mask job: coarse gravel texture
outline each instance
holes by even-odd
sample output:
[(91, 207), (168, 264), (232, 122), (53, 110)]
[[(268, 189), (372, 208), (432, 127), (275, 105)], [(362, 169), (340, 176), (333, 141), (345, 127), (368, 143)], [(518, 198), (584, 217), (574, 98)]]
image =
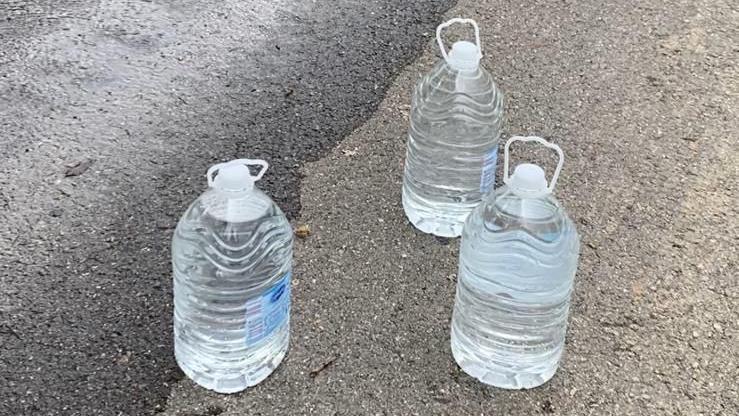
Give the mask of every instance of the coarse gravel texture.
[(359, 1), (217, 0), (7, 0), (0, 2), (0, 298), (0, 415), (144, 415), (160, 412), (174, 382), (182, 378), (172, 356), (172, 303), (169, 246), (172, 230), (184, 209), (206, 186), (204, 172), (210, 164), (238, 157), (266, 158), (272, 167), (260, 184), (293, 217), (300, 211), (299, 168), (305, 161), (317, 159), (371, 115), (396, 72), (415, 58), (451, 0), (412, 2), (396, 0)]
[[(531, 391), (505, 391), (483, 386), (460, 371), (452, 359), (449, 346), (449, 325), (456, 281), (458, 241), (441, 240), (415, 231), (403, 217), (400, 194), (410, 96), (414, 81), (438, 59), (434, 43), (428, 42), (424, 56), (397, 77), (376, 114), (324, 158), (303, 167), (299, 224), (309, 224), (313, 234), (297, 243), (293, 299), (291, 350), (286, 360), (268, 380), (240, 395), (220, 396), (196, 387), (188, 380), (179, 381), (170, 398), (166, 415), (246, 414), (385, 415), (739, 415), (738, 369), (737, 190), (739, 162), (737, 110), (739, 106), (737, 5), (726, 1), (605, 2), (587, 1), (461, 1), (447, 15), (475, 17), (481, 25), (486, 64), (507, 94), (507, 124), (504, 139), (513, 133), (538, 134), (562, 145), (567, 159), (555, 192), (577, 224), (583, 242), (571, 313), (566, 355), (559, 372), (550, 383)], [(518, 146), (515, 158), (532, 158), (553, 167), (550, 155)]]

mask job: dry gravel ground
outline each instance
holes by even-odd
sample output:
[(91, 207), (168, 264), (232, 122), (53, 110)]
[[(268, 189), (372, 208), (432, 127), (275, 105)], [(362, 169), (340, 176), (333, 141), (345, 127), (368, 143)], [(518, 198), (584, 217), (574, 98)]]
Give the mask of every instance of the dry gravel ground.
[(540, 1), (461, 1), (447, 16), (464, 15), (479, 19), (485, 45), (485, 65), (493, 72), (508, 96), (506, 138), (512, 133), (539, 134), (560, 144), (567, 155), (557, 194), (577, 224), (583, 243), (564, 362), (552, 382), (531, 391), (504, 391), (485, 387), (458, 370), (449, 350), (449, 325), (456, 280), (458, 241), (446, 242), (415, 232), (405, 219), (399, 201), (411, 87), (419, 74), (429, 69), (438, 53), (430, 40), (423, 58), (406, 69), (395, 80), (378, 112), (326, 157), (303, 168), (301, 223), (311, 225), (314, 234), (297, 244), (292, 341), (289, 357), (270, 379), (245, 394), (222, 397), (194, 387), (188, 380), (179, 383), (170, 397), (167, 414), (257, 414), (572, 415), (739, 415), (738, 368), (737, 206), (739, 105), (737, 4), (723, 1), (610, 2)]

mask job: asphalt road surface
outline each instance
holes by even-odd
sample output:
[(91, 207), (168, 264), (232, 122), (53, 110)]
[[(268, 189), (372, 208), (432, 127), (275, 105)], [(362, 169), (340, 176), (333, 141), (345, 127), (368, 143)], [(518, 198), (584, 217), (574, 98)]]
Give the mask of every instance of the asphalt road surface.
[[(139, 415), (159, 412), (168, 416), (253, 415), (725, 415), (739, 415), (739, 324), (737, 266), (739, 151), (737, 144), (739, 97), (739, 9), (731, 1), (566, 1), (460, 0), (455, 6), (447, 2), (199, 2), (78, 2), (59, 7), (11, 3), (12, 19), (1, 23), (0, 127), (2, 131), (0, 315), (0, 411), (9, 414)], [(402, 215), (400, 188), (412, 83), (439, 58), (430, 34), (441, 19), (461, 15), (476, 18), (481, 25), (486, 64), (508, 96), (506, 134), (538, 134), (562, 145), (567, 159), (555, 192), (579, 228), (582, 246), (564, 361), (556, 376), (543, 387), (521, 393), (487, 388), (461, 372), (450, 357), (448, 333), (456, 278), (458, 240), (440, 240), (414, 231)], [(242, 394), (218, 395), (195, 386), (175, 368), (171, 351), (171, 296), (168, 243), (179, 213), (204, 187), (203, 171), (212, 163), (238, 156), (264, 157), (273, 164), (263, 184), (297, 225), (308, 224), (314, 232), (296, 243), (291, 348), (285, 362), (266, 381)], [(542, 163), (552, 163), (546, 153), (522, 152)]]
[(260, 184), (292, 218), (300, 212), (299, 168), (306, 160), (315, 160), (365, 120), (377, 106), (395, 73), (414, 59), (451, 1), (351, 0), (330, 1), (248, 0), (8, 1), (0, 3), (0, 339), (0, 415), (141, 415), (160, 411), (173, 383), (182, 377), (173, 360), (171, 328), (172, 303), (169, 246), (172, 230), (184, 208), (206, 187), (204, 172), (210, 164), (238, 157), (266, 158), (272, 167)]

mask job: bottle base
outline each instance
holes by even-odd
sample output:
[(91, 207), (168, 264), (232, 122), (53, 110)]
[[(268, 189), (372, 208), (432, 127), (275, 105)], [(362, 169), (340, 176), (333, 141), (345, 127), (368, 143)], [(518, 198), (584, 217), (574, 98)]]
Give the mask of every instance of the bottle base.
[(476, 205), (474, 204), (465, 204), (460, 207), (445, 207), (444, 214), (419, 200), (419, 198), (409, 195), (407, 190), (403, 189), (402, 204), (406, 216), (416, 229), (425, 233), (448, 238), (455, 238), (461, 236), (466, 218)]
[(548, 382), (555, 374), (558, 368), (558, 360), (554, 362), (552, 366), (550, 362), (539, 365), (527, 366), (527, 369), (516, 368), (516, 364), (509, 366), (500, 365), (488, 360), (482, 360), (458, 344), (457, 340), (452, 336), (451, 346), (452, 354), (459, 367), (468, 375), (487, 385), (503, 389), (515, 390), (536, 388)]
[(280, 365), (286, 355), (288, 348), (287, 342), (284, 347), (276, 354), (261, 363), (257, 366), (251, 366), (240, 371), (236, 370), (232, 371), (214, 370), (197, 363), (189, 363), (178, 352), (177, 344), (175, 347), (175, 356), (177, 364), (186, 376), (200, 386), (218, 393), (228, 394), (240, 392), (250, 387), (257, 385), (273, 373), (276, 368)]

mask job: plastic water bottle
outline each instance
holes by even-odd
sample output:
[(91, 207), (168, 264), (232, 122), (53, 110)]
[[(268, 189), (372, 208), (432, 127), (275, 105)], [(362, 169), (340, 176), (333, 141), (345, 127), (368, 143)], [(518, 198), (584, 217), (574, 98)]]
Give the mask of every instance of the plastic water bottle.
[[(495, 196), (482, 203), (468, 218), (462, 236), (457, 291), (452, 321), (451, 346), (454, 357), (462, 370), (486, 384), (509, 389), (532, 388), (543, 384), (555, 374), (563, 351), (570, 298), (579, 255), (579, 238), (574, 225), (552, 194), (563, 163), (563, 154), (559, 147), (537, 137), (513, 137), (505, 145), (504, 186), (497, 190)], [(556, 150), (559, 156), (559, 163), (548, 186), (543, 169), (533, 164), (518, 164), (512, 176), (508, 177), (508, 156), (510, 144), (516, 141), (534, 141)]]
[[(493, 187), (496, 165), (499, 138), (503, 115), (503, 97), (488, 71), (480, 66), (481, 52), (478, 26), (473, 20), (454, 18), (438, 26), (436, 36), (443, 58), (433, 69), (418, 82), (413, 96), (403, 185), (402, 202), (407, 217), (415, 227), (424, 232), (445, 237), (456, 237), (461, 234), (465, 218)], [(468, 23), (474, 26), (476, 45), (466, 40), (454, 43), (450, 52), (446, 53), (441, 36), (441, 30), (455, 23)]]
[[(265, 161), (241, 159), (213, 166), (207, 172), (209, 189), (192, 203), (177, 225), (172, 244), (172, 257), (174, 280), (174, 332), (176, 361), (185, 374), (201, 386), (222, 393), (238, 392), (263, 380), (280, 364), (288, 349), (291, 269), (292, 259), (292, 229), (281, 210), (267, 195), (255, 188), (254, 183), (262, 177), (268, 166)], [(262, 167), (257, 176), (252, 176), (248, 167), (254, 165)]]

